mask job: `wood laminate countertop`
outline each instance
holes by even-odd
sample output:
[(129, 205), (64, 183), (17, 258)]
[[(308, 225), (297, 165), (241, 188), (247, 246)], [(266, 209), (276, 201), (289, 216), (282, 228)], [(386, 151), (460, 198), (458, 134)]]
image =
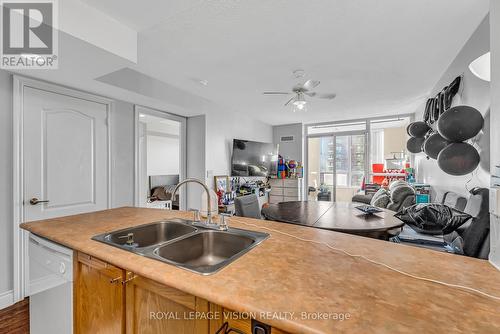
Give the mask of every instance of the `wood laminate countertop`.
[[(123, 228), (171, 218), (191, 218), (192, 213), (127, 207), (22, 224), (22, 228), (73, 249), (96, 257), (122, 268), (235, 311), (250, 312), (264, 322), (291, 333), (500, 333), (500, 301), (472, 292), (406, 276), (361, 258), (355, 258), (324, 246), (321, 241), (352, 254), (363, 255), (372, 260), (384, 263), (409, 274), (473, 288), (495, 296), (500, 296), (500, 272), (486, 261), (341, 233), (274, 222), (236, 217), (230, 219), (230, 226), (269, 233), (271, 237), (217, 273), (209, 276), (200, 275), (92, 240), (95, 235)], [(288, 235), (316, 241), (316, 243), (297, 239)]]

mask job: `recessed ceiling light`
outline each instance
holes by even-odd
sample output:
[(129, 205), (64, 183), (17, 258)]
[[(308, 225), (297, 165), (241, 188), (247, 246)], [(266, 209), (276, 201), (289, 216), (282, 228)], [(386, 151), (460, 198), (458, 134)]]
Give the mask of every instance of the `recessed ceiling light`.
[(491, 80), (491, 72), (490, 51), (474, 60), (469, 66), (470, 71), (476, 76), (482, 80), (490, 82)]
[(140, 119), (141, 118), (145, 118), (147, 116), (143, 114), (139, 114)]

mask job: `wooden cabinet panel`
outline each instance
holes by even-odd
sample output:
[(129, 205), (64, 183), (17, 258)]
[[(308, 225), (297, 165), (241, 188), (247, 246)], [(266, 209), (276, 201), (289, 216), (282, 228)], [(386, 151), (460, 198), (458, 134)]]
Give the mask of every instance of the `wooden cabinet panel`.
[(178, 334), (205, 333), (209, 334), (209, 320), (204, 318), (202, 314), (196, 312), (204, 312), (205, 315), (209, 309), (209, 305), (207, 301), (184, 293), (180, 291), (157, 283), (146, 278), (138, 277), (127, 283), (126, 290), (126, 324), (127, 334), (137, 334), (174, 333)]
[[(167, 333), (178, 334), (214, 334), (227, 321), (230, 327), (251, 334), (251, 320), (237, 317), (225, 317), (226, 314), (235, 314), (217, 305), (208, 303), (206, 300), (193, 296), (143, 277), (138, 276), (93, 257), (82, 253), (78, 253), (74, 258), (75, 277), (74, 286), (74, 333), (79, 334), (147, 334)], [(273, 328), (270, 334), (285, 334), (280, 330)]]
[(76, 264), (74, 288), (74, 303), (75, 317), (74, 321), (75, 333), (80, 334), (93, 334), (97, 333), (108, 334), (119, 334), (124, 332), (124, 288), (121, 283), (124, 272), (120, 269), (84, 254), (78, 253)]
[[(240, 331), (246, 334), (252, 334), (252, 320), (244, 317), (240, 317), (236, 316), (237, 313), (231, 311), (226, 309), (224, 309), (223, 315), (232, 315), (229, 317), (224, 317), (223, 322), (228, 322), (229, 327)], [(287, 334), (287, 333), (276, 328), (271, 328), (271, 334)]]

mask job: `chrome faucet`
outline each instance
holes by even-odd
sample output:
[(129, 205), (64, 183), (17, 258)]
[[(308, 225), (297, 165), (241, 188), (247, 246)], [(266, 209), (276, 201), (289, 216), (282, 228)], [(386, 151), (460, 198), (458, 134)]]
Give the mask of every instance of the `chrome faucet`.
[(183, 185), (191, 182), (200, 184), (204, 189), (206, 193), (207, 197), (207, 217), (206, 224), (212, 224), (212, 210), (211, 203), (210, 192), (207, 186), (201, 181), (197, 179), (193, 178), (188, 178), (184, 180), (177, 184), (173, 191), (171, 196), (172, 200), (174, 199), (177, 192), (179, 188)]

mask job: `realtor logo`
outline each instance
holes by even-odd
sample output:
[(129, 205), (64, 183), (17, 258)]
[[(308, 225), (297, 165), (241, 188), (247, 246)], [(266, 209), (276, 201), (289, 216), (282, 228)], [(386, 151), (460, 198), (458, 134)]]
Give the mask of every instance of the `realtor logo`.
[(56, 0), (32, 0), (28, 2), (17, 0), (0, 0), (2, 24), (1, 25), (1, 64), (0, 68), (9, 69), (57, 69), (58, 62), (57, 49), (58, 44), (57, 23), (57, 5)]

